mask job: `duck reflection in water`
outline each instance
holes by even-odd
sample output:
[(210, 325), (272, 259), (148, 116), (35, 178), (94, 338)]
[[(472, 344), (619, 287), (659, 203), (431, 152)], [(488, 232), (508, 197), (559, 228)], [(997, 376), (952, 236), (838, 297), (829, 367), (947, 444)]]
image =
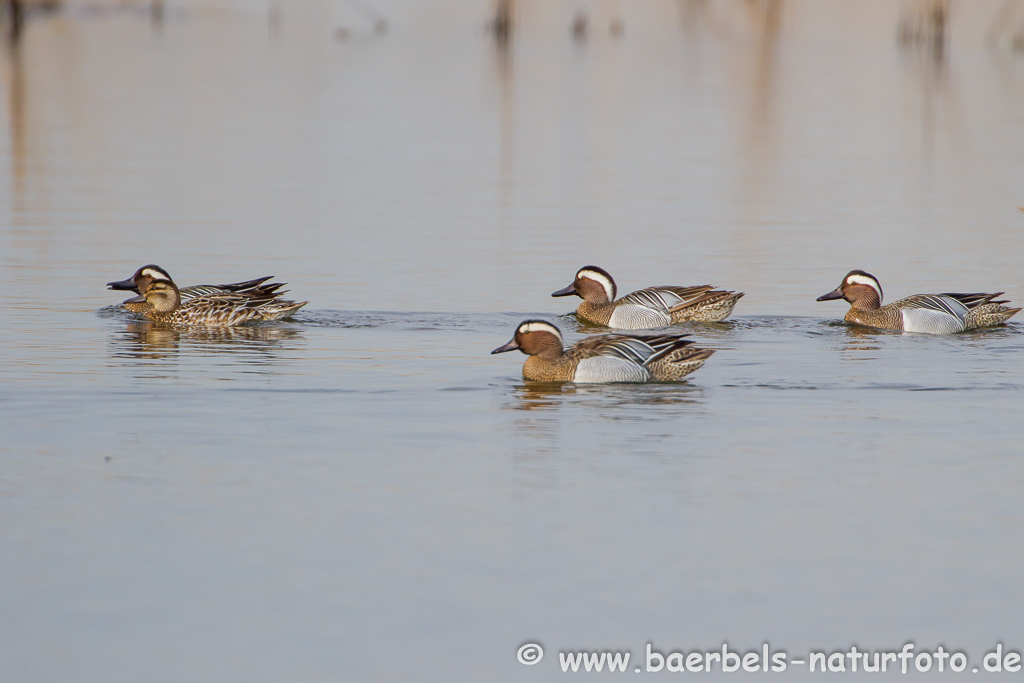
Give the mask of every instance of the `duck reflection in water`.
[[(523, 382), (512, 387), (511, 399), (505, 406), (515, 410), (533, 410), (556, 409), (567, 403), (583, 405), (600, 417), (616, 419), (661, 419), (670, 414), (656, 410), (660, 406), (702, 406), (704, 401), (704, 387), (691, 384), (611, 384), (579, 385), (568, 383)], [(634, 414), (623, 410), (630, 408), (643, 409)], [(671, 414), (677, 415), (679, 410), (673, 410)]]
[(259, 364), (275, 360), (283, 354), (297, 348), (296, 342), (302, 339), (301, 330), (292, 326), (270, 325), (231, 327), (202, 327), (184, 328), (162, 323), (148, 322), (129, 322), (124, 332), (111, 341), (117, 347), (112, 354), (115, 358), (135, 358), (155, 360), (178, 357), (178, 353), (234, 354), (243, 362)]
[(854, 361), (872, 361), (878, 358), (877, 353), (881, 348), (880, 337), (899, 333), (887, 330), (856, 325), (851, 325), (842, 321), (828, 320), (821, 323), (828, 331), (829, 335), (840, 334), (835, 339), (834, 350), (844, 352), (841, 358)]

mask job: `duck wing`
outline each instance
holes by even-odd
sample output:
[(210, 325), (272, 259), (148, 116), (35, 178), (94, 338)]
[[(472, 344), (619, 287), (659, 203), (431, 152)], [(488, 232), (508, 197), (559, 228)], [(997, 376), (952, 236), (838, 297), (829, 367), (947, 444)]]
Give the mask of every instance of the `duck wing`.
[(687, 305), (698, 299), (704, 294), (713, 289), (711, 285), (689, 287), (673, 286), (658, 286), (636, 291), (623, 297), (619, 301), (649, 308), (663, 313), (667, 313), (676, 308)]
[(616, 357), (642, 366), (659, 359), (679, 348), (694, 343), (683, 335), (600, 335), (583, 340), (572, 348), (582, 358), (590, 358), (600, 356)]
[(905, 298), (893, 304), (899, 311), (902, 317), (903, 331), (937, 334), (952, 334), (965, 331), (968, 308), (958, 299), (944, 295), (922, 294)]
[(938, 296), (953, 298), (962, 304), (968, 309), (973, 309), (979, 306), (990, 303), (999, 304), (1009, 303), (1008, 299), (995, 301), (996, 297), (1001, 296), (1005, 292), (998, 292), (996, 293), (943, 293)]
[(951, 316), (961, 320), (967, 313), (968, 307), (957, 298), (942, 294), (921, 294), (911, 296), (896, 302), (896, 306), (902, 310), (913, 309), (928, 311)]
[(205, 296), (215, 296), (221, 294), (234, 293), (267, 294), (273, 293), (282, 287), (285, 283), (277, 283), (263, 284), (274, 276), (267, 276), (242, 282), (214, 285), (194, 285), (179, 289), (182, 300)]

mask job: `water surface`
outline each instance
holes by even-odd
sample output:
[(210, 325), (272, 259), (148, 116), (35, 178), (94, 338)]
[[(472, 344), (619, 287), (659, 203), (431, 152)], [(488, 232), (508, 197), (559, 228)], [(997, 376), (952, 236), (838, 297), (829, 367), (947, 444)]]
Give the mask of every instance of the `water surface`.
[[(1021, 566), (1023, 323), (948, 338), (847, 327), (842, 302), (815, 303), (853, 267), (877, 274), (889, 300), (924, 291), (999, 291), (1023, 301), (1024, 60), (1001, 42), (984, 44), (997, 3), (956, 6), (945, 52), (897, 45), (900, 7), (881, 2), (587, 4), (588, 32), (572, 38), (573, 5), (517, 3), (517, 28), (506, 45), (487, 32), (488, 2), (284, 6), (269, 24), (265, 3), (171, 4), (159, 23), (141, 10), (90, 11), (81, 6), (30, 21), (19, 45), (3, 53), (0, 164), (0, 672), (2, 680), (545, 680), (559, 677), (558, 650), (716, 649), (842, 650), (956, 647), (976, 665), (991, 647), (1023, 648)], [(588, 262), (608, 268), (624, 291), (661, 283), (717, 285), (747, 292), (730, 323), (678, 327), (718, 353), (685, 384), (553, 387), (522, 382), (520, 354), (490, 355), (526, 317), (552, 318), (572, 341), (590, 333), (569, 316), (573, 301), (548, 297)], [(229, 331), (173, 330), (139, 321), (115, 307), (119, 295), (103, 286), (155, 261), (185, 285), (275, 275), (310, 305), (291, 321)], [(548, 655), (534, 668), (517, 664), (515, 650), (527, 640), (542, 643)]]

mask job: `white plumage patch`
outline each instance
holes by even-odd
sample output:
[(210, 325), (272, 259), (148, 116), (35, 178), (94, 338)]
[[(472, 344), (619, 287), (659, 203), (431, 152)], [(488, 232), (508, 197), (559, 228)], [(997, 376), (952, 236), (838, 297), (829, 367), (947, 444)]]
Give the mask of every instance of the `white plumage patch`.
[(965, 330), (966, 326), (963, 320), (953, 315), (923, 308), (907, 308), (901, 310), (904, 332), (917, 332), (935, 334), (955, 334)]
[(879, 283), (872, 277), (868, 277), (863, 275), (855, 274), (848, 276), (846, 283), (849, 285), (853, 285), (858, 284), (872, 287), (878, 294), (879, 303), (881, 303), (883, 298), (882, 290)]
[(162, 272), (155, 270), (151, 268), (145, 268), (139, 275), (143, 277), (148, 277), (155, 280), (169, 280), (169, 276)]
[(553, 325), (542, 321), (532, 321), (534, 322), (523, 323), (519, 328), (519, 333), (526, 334), (526, 333), (543, 331), (553, 334), (558, 338), (559, 342), (562, 342), (562, 336), (559, 329)]
[(572, 381), (579, 383), (643, 382), (650, 380), (650, 373), (645, 367), (634, 362), (621, 358), (602, 355), (581, 360), (577, 366)]
[(576, 278), (586, 278), (597, 282), (601, 284), (605, 291), (609, 301), (614, 301), (616, 290), (614, 282), (608, 276), (603, 273), (584, 268), (577, 272)]
[(635, 330), (665, 327), (671, 324), (671, 318), (669, 314), (649, 307), (633, 304), (623, 304), (615, 307), (608, 322), (609, 327), (619, 329)]

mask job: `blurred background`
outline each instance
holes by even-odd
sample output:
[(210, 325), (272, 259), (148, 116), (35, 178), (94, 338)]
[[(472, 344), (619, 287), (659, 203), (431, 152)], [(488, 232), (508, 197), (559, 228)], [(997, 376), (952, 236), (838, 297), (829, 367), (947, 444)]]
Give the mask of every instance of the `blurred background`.
[[(999, 291), (1024, 302), (1024, 0), (286, 0), (2, 1), (0, 25), (0, 681), (545, 680), (560, 677), (558, 650), (661, 649), (789, 650), (898, 650), (906, 641), (967, 651), (974, 666), (998, 642), (1021, 649), (1021, 413), (1024, 408), (1022, 323), (945, 339), (839, 326), (846, 305), (814, 302), (856, 267), (877, 275), (889, 301), (924, 291)], [(571, 342), (585, 332), (569, 314), (576, 302), (548, 296), (591, 262), (613, 273), (622, 293), (649, 286), (710, 284), (746, 292), (729, 324), (679, 327), (718, 353), (686, 383), (668, 386), (536, 387), (520, 380), (521, 355), (489, 356), (525, 317), (553, 318)], [(225, 331), (168, 329), (131, 319), (103, 284), (157, 262), (184, 286), (274, 275), (308, 306), (291, 322)], [(548, 650), (538, 666), (520, 666), (514, 653), (527, 640)]]
[[(179, 278), (209, 272), (195, 246), (214, 263), (259, 269), (271, 241), (280, 271), (301, 272), (327, 307), (435, 310), (523, 307), (526, 282), (492, 281), (497, 266), (542, 279), (541, 293), (552, 291), (578, 267), (592, 261), (614, 273), (656, 273), (658, 282), (708, 282), (748, 290), (747, 311), (817, 315), (813, 298), (853, 267), (873, 272), (890, 292), (1020, 285), (1020, 270), (994, 244), (1020, 252), (1023, 6), (1012, 0), (970, 2), (789, 2), (774, 0), (628, 2), (467, 2), (300, 2), (7, 3), (7, 47), (2, 55), (4, 91), (0, 202), (6, 224), (34, 229), (6, 233), (15, 264), (38, 270), (57, 259), (52, 242), (73, 243), (75, 260), (95, 259), (114, 270), (134, 270), (141, 246), (162, 242), (153, 258)], [(982, 283), (956, 272), (965, 260), (992, 274)], [(653, 284), (626, 278), (623, 290)], [(338, 248), (308, 249), (334, 239)]]

